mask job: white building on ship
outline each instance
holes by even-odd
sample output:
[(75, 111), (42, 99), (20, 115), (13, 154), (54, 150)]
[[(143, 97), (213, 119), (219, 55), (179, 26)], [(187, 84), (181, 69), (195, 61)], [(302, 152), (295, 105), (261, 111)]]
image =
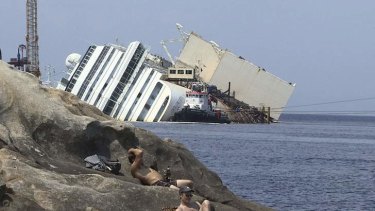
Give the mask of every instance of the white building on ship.
[[(161, 80), (163, 74), (162, 61), (167, 62), (150, 54), (148, 49), (145, 48), (140, 42), (136, 41), (129, 44), (127, 48), (111, 44), (102, 46), (93, 45), (89, 47), (84, 56), (72, 54), (67, 57), (68, 75), (62, 79), (57, 88), (70, 92), (89, 104), (93, 105), (114, 118), (125, 121), (144, 121), (148, 122), (167, 121), (177, 111), (182, 108), (185, 100), (185, 94), (187, 89), (169, 82)], [(159, 60), (159, 65), (155, 65), (155, 60)]]

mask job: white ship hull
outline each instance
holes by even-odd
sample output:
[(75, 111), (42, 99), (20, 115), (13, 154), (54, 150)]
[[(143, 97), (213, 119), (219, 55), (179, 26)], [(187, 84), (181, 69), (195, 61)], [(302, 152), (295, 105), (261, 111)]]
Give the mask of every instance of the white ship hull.
[(98, 46), (90, 46), (85, 55), (71, 68), (70, 73), (57, 87), (76, 95), (82, 100), (97, 107), (106, 114), (123, 121), (138, 121), (155, 122), (170, 119), (176, 111), (182, 108), (185, 98), (186, 88), (161, 80), (162, 74), (159, 69), (150, 66), (146, 64), (147, 57), (149, 53), (140, 42), (133, 42), (125, 49), (124, 47), (112, 45)]

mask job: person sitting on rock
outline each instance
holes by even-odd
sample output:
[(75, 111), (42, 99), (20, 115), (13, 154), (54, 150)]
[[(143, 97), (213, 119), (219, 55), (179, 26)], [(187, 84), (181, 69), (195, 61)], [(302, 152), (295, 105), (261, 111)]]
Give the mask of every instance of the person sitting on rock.
[(187, 186), (184, 186), (179, 189), (180, 203), (180, 204), (176, 210), (177, 211), (208, 211), (212, 210), (211, 207), (210, 203), (208, 200), (204, 200), (201, 205), (199, 202), (192, 202), (191, 199), (193, 195), (192, 193), (194, 192), (192, 189)]
[[(162, 175), (154, 169), (145, 167), (143, 164), (143, 152), (144, 151), (139, 148), (130, 148), (128, 151), (129, 156), (128, 157), (131, 164), (131, 173), (133, 177), (139, 179), (140, 182), (144, 185), (159, 186), (168, 187), (176, 189), (179, 189), (179, 187), (186, 186), (192, 187), (194, 183), (190, 180), (182, 179), (166, 181), (164, 180)], [(142, 175), (143, 172), (148, 172), (143, 174)]]

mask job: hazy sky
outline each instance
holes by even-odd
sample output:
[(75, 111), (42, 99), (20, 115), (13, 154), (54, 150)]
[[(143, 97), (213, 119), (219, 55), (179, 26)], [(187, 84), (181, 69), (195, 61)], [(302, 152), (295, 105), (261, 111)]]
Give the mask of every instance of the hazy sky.
[[(298, 111), (323, 113), (337, 111), (348, 114), (358, 110), (366, 114), (375, 114), (375, 0), (221, 0), (190, 0), (186, 1), (170, 0), (149, 1), (145, 0), (38, 0), (40, 60), (44, 80), (48, 74), (43, 70), (48, 64), (55, 68), (55, 80), (64, 74), (66, 57), (73, 52), (84, 54), (90, 44), (120, 43), (126, 45), (132, 41), (138, 40), (151, 48), (151, 52), (168, 58), (160, 44), (161, 40), (178, 38), (178, 33), (174, 24), (179, 23), (183, 25), (186, 32), (194, 31), (207, 40), (213, 40), (223, 48), (227, 49), (283, 79), (298, 84), (288, 104), (287, 111), (292, 112)], [(26, 20), (26, 0), (1, 0), (0, 9), (0, 46), (4, 60), (8, 61), (10, 57), (16, 57), (18, 44), (25, 44)], [(169, 48), (177, 55), (178, 44), (170, 44)], [(339, 103), (328, 103), (343, 101)]]

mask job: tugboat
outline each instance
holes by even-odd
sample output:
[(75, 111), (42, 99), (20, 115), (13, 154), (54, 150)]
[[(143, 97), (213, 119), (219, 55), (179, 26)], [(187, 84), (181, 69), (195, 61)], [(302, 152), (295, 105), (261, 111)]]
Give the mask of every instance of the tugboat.
[(207, 92), (202, 91), (204, 86), (200, 84), (192, 84), (192, 90), (186, 92), (186, 95), (184, 107), (179, 111), (174, 114), (172, 121), (181, 122), (196, 122), (219, 123), (229, 123), (231, 122), (226, 114), (217, 108), (213, 108), (212, 103), (211, 95)]

